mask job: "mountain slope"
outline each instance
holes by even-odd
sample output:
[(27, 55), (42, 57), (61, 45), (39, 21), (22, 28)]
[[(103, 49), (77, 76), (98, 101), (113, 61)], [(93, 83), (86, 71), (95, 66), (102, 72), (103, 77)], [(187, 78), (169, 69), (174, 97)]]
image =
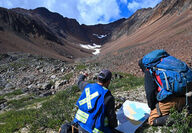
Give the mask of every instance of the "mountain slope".
[[(84, 49), (80, 47), (80, 44), (88, 44), (90, 45), (97, 44), (101, 45), (109, 39), (112, 33), (112, 30), (125, 20), (125, 19), (120, 20), (116, 22), (105, 25), (100, 24), (91, 26), (81, 25), (74, 19), (65, 18), (59, 14), (51, 12), (45, 8), (39, 8), (32, 10), (27, 10), (19, 8), (11, 9), (0, 8), (0, 30), (1, 34), (0, 39), (1, 53), (12, 52), (24, 52), (41, 55), (64, 60), (69, 61), (79, 58), (90, 56), (93, 51)], [(6, 39), (10, 37), (12, 39)]]
[[(80, 44), (88, 45), (88, 47), (96, 46), (94, 44), (102, 45), (102, 47), (100, 59), (102, 63), (110, 68), (113, 67), (118, 70), (125, 71), (138, 71), (139, 69), (135, 65), (142, 56), (153, 49), (162, 48), (179, 58), (183, 59), (189, 63), (190, 63), (191, 45), (191, 28), (192, 0), (164, 0), (153, 8), (141, 9), (137, 11), (129, 19), (121, 19), (112, 23), (107, 24), (89, 25), (91, 26), (81, 25), (74, 19), (66, 18), (57, 13), (51, 12), (45, 8), (39, 8), (32, 10), (27, 10), (19, 8), (11, 9), (0, 8), (0, 34), (1, 32), (0, 41), (0, 53), (13, 52), (18, 51), (41, 55), (61, 59), (67, 61), (72, 61), (78, 58), (90, 57), (94, 51), (92, 50), (87, 50), (81, 47)], [(108, 63), (102, 61), (104, 58)], [(127, 69), (131, 67), (131, 70)]]
[(54, 58), (63, 59), (61, 60), (69, 61), (74, 58), (87, 56), (88, 54), (89, 56), (91, 52), (89, 52), (85, 50), (85, 52), (81, 52), (82, 48), (81, 50), (79, 47), (74, 46), (68, 42), (59, 38), (48, 28), (42, 22), (31, 16), (26, 14), (21, 14), (14, 11), (1, 8), (0, 11), (0, 25), (1, 29), (0, 44), (1, 49), (0, 51), (1, 53), (12, 52), (24, 52), (46, 56)]
[[(101, 51), (102, 54), (100, 58), (101, 63), (103, 59), (106, 61), (100, 64), (104, 64), (105, 66), (117, 71), (123, 71), (130, 72), (137, 75), (141, 74), (138, 67), (138, 60), (142, 58), (144, 54), (145, 54), (155, 49), (164, 49), (168, 51), (172, 55), (186, 62), (191, 66), (192, 58), (192, 36), (192, 2), (189, 0), (182, 1), (180, 0), (164, 0), (158, 5), (152, 9), (144, 9), (137, 11), (134, 15), (124, 22), (120, 30), (115, 32), (122, 34), (115, 40), (104, 45)], [(129, 23), (134, 20), (134, 19), (137, 14), (139, 14), (145, 19), (140, 19), (140, 25), (138, 21), (129, 26)], [(107, 61), (109, 63), (103, 63)]]

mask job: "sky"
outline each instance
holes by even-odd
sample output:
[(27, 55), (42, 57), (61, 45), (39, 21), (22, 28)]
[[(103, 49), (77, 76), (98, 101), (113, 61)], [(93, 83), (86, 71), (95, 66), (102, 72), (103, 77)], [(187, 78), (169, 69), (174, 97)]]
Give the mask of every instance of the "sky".
[(38, 7), (45, 7), (51, 11), (56, 12), (60, 14), (65, 17), (72, 18), (76, 19), (80, 24), (92, 25), (100, 23), (105, 24), (111, 22), (112, 22), (121, 18), (127, 18), (131, 16), (135, 11), (142, 8), (155, 7), (158, 3), (162, 1), (163, 0), (0, 0), (0, 7), (9, 8), (14, 8), (18, 7), (28, 9), (34, 9)]

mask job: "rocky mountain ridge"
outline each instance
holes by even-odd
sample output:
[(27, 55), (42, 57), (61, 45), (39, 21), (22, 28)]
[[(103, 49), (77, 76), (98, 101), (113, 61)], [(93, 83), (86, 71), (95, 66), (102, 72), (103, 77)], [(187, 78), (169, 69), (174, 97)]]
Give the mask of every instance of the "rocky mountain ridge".
[[(119, 41), (124, 37), (129, 38), (143, 29), (152, 26), (167, 17), (167, 16), (182, 15), (187, 11), (191, 10), (192, 6), (192, 2), (189, 0), (164, 0), (153, 8), (141, 9), (135, 12), (130, 18), (126, 19), (121, 19), (117, 21), (107, 24), (103, 24), (93, 25), (88, 26), (83, 24), (81, 26), (75, 19), (71, 19), (61, 16), (60, 14), (51, 12), (47, 9), (42, 7), (32, 10), (28, 10), (20, 8), (10, 9), (0, 8), (1, 15), (0, 16), (0, 30), (1, 34), (0, 41), (0, 45), (2, 48), (0, 51), (2, 53), (19, 51), (20, 52), (36, 54), (50, 57), (67, 61), (74, 61), (74, 59), (85, 57), (90, 57), (94, 50), (88, 50), (81, 47), (81, 44), (86, 45), (94, 46), (95, 44), (104, 46), (103, 50), (109, 52), (101, 52), (104, 54), (123, 48), (126, 44), (130, 42), (136, 47), (138, 43), (143, 43), (144, 41), (136, 43), (132, 43), (132, 40), (127, 40), (127, 43), (123, 42)], [(149, 37), (151, 35), (157, 35), (161, 32), (154, 32), (145, 37)], [(112, 45), (117, 42), (122, 44), (118, 44), (118, 48)], [(171, 20), (171, 17), (169, 17), (163, 21)], [(159, 27), (157, 24), (155, 31)], [(106, 49), (110, 49), (113, 48), (112, 50), (105, 50)], [(7, 38), (13, 38), (11, 39), (5, 39)], [(140, 38), (134, 38), (138, 40)], [(146, 42), (150, 42), (149, 40)]]
[(168, 14), (181, 13), (188, 9), (192, 9), (192, 1), (188, 0), (162, 0), (162, 2), (161, 2), (153, 8), (146, 8), (137, 10), (134, 14), (117, 27), (114, 31), (112, 35), (112, 40), (116, 40), (119, 37), (125, 34), (128, 35), (129, 35), (135, 31), (139, 28), (146, 25), (147, 24), (151, 24), (153, 23), (162, 17)]
[[(1, 42), (0, 44), (2, 48), (0, 51), (1, 53), (12, 52), (18, 52), (16, 51), (22, 52), (42, 55), (64, 60), (67, 61), (71, 61), (76, 58), (90, 56), (93, 51), (84, 49), (80, 47), (80, 44), (89, 45), (95, 45), (93, 44), (101, 45), (110, 39), (111, 33), (112, 35), (112, 30), (126, 19), (122, 19), (117, 21), (106, 25), (100, 24), (91, 26), (81, 25), (74, 19), (71, 19), (64, 17), (57, 13), (50, 12), (48, 9), (42, 7), (32, 10), (27, 10), (19, 8), (11, 9), (0, 8), (0, 15), (1, 39), (0, 37)], [(39, 48), (43, 49), (46, 51), (44, 52), (39, 51)], [(4, 38), (12, 38), (10, 40)]]

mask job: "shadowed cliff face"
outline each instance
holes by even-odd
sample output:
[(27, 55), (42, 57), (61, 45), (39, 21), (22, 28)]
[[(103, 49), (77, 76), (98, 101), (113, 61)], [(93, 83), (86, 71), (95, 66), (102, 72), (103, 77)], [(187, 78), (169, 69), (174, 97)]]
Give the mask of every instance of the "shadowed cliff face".
[(21, 14), (18, 13), (13, 11), (2, 8), (0, 8), (0, 21), (2, 25), (2, 27), (4, 27), (14, 31), (15, 32), (20, 33), (26, 35), (32, 34), (33, 36), (40, 37), (44, 37), (46, 39), (60, 43), (58, 38), (48, 29), (41, 23), (40, 22), (35, 20), (35, 18), (33, 18), (27, 15)]
[[(17, 21), (11, 22), (15, 25), (23, 25), (23, 27), (19, 27), (16, 29), (22, 29), (22, 28), (26, 29), (26, 26), (28, 30), (25, 30), (24, 33), (29, 33), (29, 31), (33, 33), (35, 33), (31, 30), (42, 28), (43, 32), (40, 33), (45, 33), (45, 30), (46, 31), (51, 34), (52, 34), (52, 37), (47, 39), (56, 38), (55, 40), (62, 39), (66, 39), (70, 41), (74, 41), (75, 40), (78, 42), (94, 43), (98, 44), (102, 44), (108, 40), (109, 39), (114, 28), (118, 27), (121, 23), (125, 21), (125, 19), (122, 19), (112, 23), (108, 24), (101, 24), (89, 26), (85, 25), (80, 25), (75, 19), (71, 19), (64, 17), (57, 13), (50, 12), (48, 9), (42, 7), (31, 10), (27, 10), (19, 8), (12, 9), (10, 10), (5, 10), (8, 12), (12, 14), (11, 18), (17, 18), (18, 23)], [(105, 37), (101, 38), (97, 37), (100, 35), (106, 35)], [(15, 30), (19, 33), (21, 31)], [(38, 34), (41, 31), (37, 31)], [(3, 17), (7, 17), (6, 15)], [(16, 16), (20, 16), (19, 18)], [(28, 22), (27, 24), (24, 22)], [(35, 23), (36, 25), (32, 24)]]
[[(93, 51), (84, 49), (80, 47), (80, 44), (85, 44), (94, 45), (92, 44), (102, 45), (110, 39), (113, 30), (126, 20), (122, 19), (112, 23), (103, 25), (103, 24), (94, 25), (90, 26), (85, 25), (81, 25), (74, 19), (65, 18), (59, 14), (51, 12), (45, 8), (41, 7), (33, 10), (27, 10), (19, 8), (11, 9), (0, 8), (0, 30), (1, 34), (0, 41), (3, 43), (0, 43), (2, 49), (0, 51), (1, 53), (12, 52), (18, 52), (16, 51), (24, 52), (28, 52), (34, 54), (38, 54), (55, 58), (63, 59), (67, 58), (71, 60), (78, 58), (90, 56)], [(44, 48), (44, 52), (40, 51)], [(12, 38), (10, 39), (4, 39), (6, 38)]]

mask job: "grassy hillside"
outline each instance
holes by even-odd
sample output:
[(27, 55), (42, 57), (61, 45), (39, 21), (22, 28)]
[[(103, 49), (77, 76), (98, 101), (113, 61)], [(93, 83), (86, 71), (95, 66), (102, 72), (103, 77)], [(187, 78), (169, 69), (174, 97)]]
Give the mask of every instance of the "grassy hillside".
[[(51, 96), (45, 97), (34, 98), (33, 95), (28, 95), (24, 96), (23, 95), (21, 99), (13, 100), (9, 100), (7, 105), (11, 108), (9, 110), (4, 112), (0, 114), (0, 133), (9, 133), (18, 131), (22, 131), (20, 130), (25, 127), (26, 128), (30, 131), (35, 133), (40, 132), (46, 132), (48, 128), (50, 130), (56, 131), (58, 130), (61, 124), (72, 121), (74, 117), (74, 115), (77, 109), (75, 106), (77, 100), (81, 93), (76, 85), (74, 85), (65, 90), (57, 92), (56, 94)], [(127, 74), (121, 73), (117, 73), (122, 76), (121, 78), (114, 78), (111, 83), (110, 88), (113, 94), (114, 93), (119, 91), (124, 92), (125, 92), (131, 89), (134, 89), (138, 87), (143, 85), (143, 78), (134, 77), (134, 76)], [(18, 96), (24, 94), (19, 90), (1, 96), (2, 100), (4, 98), (9, 98)], [(113, 73), (114, 76), (116, 73)], [(78, 67), (81, 68), (83, 67)], [(92, 82), (94, 81), (89, 81)]]

